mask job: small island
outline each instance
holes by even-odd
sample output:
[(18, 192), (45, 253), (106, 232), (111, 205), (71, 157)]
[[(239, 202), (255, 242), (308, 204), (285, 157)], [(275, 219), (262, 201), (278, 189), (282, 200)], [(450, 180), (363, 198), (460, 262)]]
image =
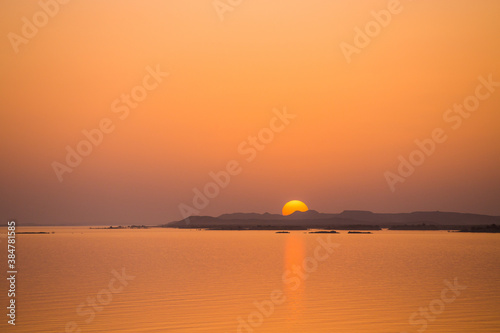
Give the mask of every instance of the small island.
[(105, 229), (109, 230), (113, 229), (147, 229), (151, 228), (149, 226), (141, 225), (122, 226), (121, 225), (119, 226), (99, 227), (91, 227), (88, 229)]

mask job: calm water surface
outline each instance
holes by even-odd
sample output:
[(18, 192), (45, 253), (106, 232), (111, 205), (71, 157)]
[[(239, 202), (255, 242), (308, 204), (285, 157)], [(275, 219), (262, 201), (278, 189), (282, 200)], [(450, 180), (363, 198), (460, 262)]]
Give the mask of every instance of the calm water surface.
[[(289, 234), (277, 234), (272, 231), (207, 231), (159, 229), (137, 230), (92, 230), (85, 227), (46, 227), (42, 228), (18, 228), (18, 231), (55, 231), (48, 235), (17, 235), (17, 325), (13, 331), (3, 313), (0, 331), (33, 332), (215, 332), (416, 332), (420, 329), (430, 332), (500, 332), (500, 235), (451, 233), (438, 231), (377, 231), (370, 235), (340, 234), (308, 234), (298, 230)], [(2, 283), (2, 304), (6, 305), (7, 284), (5, 279)], [(450, 292), (445, 280), (462, 288)], [(5, 272), (6, 250), (2, 250), (2, 266)], [(6, 238), (4, 232), (0, 239), (2, 248), (6, 248)], [(124, 273), (129, 278), (121, 281), (115, 277)]]

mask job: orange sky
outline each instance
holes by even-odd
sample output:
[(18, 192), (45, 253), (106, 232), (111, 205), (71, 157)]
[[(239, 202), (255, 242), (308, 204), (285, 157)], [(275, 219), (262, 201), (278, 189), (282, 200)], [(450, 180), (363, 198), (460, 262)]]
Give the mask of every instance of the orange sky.
[[(280, 213), (283, 203), (297, 198), (313, 209), (327, 213), (357, 208), (379, 212), (406, 212), (418, 210), (456, 211), (500, 215), (500, 131), (500, 86), (455, 130), (442, 118), (447, 109), (475, 93), (479, 76), (500, 82), (500, 45), (498, 41), (500, 2), (495, 0), (473, 1), (400, 1), (399, 14), (391, 14), (391, 21), (347, 62), (340, 47), (342, 42), (354, 45), (355, 30), (374, 20), (371, 11), (387, 10), (389, 1), (341, 1), (255, 0), (243, 2), (219, 16), (211, 1), (74, 1), (54, 6), (54, 1), (46, 0), (54, 14), (45, 21), (38, 1), (3, 1), (0, 5), (0, 52), (2, 68), (0, 110), (2, 164), (1, 211), (3, 220), (15, 218), (21, 223), (56, 223), (155, 224), (180, 219), (179, 204), (193, 206), (194, 187), (201, 189), (212, 180), (208, 174), (225, 169), (228, 162), (235, 159), (242, 170), (198, 213), (206, 216), (238, 211)], [(397, 173), (400, 155), (406, 158), (417, 148), (414, 141), (428, 139), (435, 128), (442, 128), (448, 137), (408, 178), (391, 189), (383, 173)], [(81, 131), (98, 128), (102, 119), (109, 119), (113, 127), (71, 173), (64, 173), (60, 183), (52, 162), (65, 163), (67, 146), (74, 148), (85, 138)], [(268, 126), (276, 111), (285, 109), (296, 117), (249, 162), (237, 147)], [(122, 120), (111, 106), (118, 99), (142, 83), (148, 68), (170, 73)], [(24, 18), (40, 20), (38, 31), (27, 38)], [(12, 42), (13, 34), (25, 40), (17, 44)]]

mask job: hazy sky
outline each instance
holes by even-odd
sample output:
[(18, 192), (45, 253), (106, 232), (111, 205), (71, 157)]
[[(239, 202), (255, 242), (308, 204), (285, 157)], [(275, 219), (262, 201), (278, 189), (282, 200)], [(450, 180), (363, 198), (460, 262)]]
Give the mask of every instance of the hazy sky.
[[(286, 200), (302, 199), (311, 209), (333, 213), (348, 209), (396, 212), (423, 210), (456, 211), (500, 215), (500, 84), (483, 81), (500, 82), (500, 2), (496, 0), (371, 1), (275, 0), (228, 1), (164, 1), (72, 0), (66, 4), (45, 0), (47, 15), (36, 1), (2, 1), (0, 5), (1, 109), (1, 218), (26, 223), (158, 224), (182, 218), (178, 205), (190, 206), (203, 216), (234, 212), (280, 212)], [(229, 185), (213, 187), (210, 174), (230, 168)], [(419, 165), (410, 170), (400, 167), (400, 156)], [(73, 155), (67, 162), (68, 147), (88, 155), (79, 159)], [(195, 198), (197, 209), (193, 202), (196, 187), (214, 198)], [(426, 142), (427, 155), (418, 152), (415, 140)], [(84, 130), (92, 132), (94, 145), (85, 137)], [(435, 148), (427, 141), (435, 131)], [(459, 106), (465, 102), (470, 112)]]

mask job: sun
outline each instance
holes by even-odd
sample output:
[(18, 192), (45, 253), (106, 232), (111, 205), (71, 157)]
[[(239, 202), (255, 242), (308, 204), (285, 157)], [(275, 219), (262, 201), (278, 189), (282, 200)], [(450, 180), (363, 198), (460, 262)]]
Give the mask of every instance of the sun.
[(308, 206), (301, 201), (297, 200), (293, 200), (288, 202), (283, 206), (282, 210), (282, 214), (285, 216), (289, 215), (297, 211), (303, 212), (308, 211)]

